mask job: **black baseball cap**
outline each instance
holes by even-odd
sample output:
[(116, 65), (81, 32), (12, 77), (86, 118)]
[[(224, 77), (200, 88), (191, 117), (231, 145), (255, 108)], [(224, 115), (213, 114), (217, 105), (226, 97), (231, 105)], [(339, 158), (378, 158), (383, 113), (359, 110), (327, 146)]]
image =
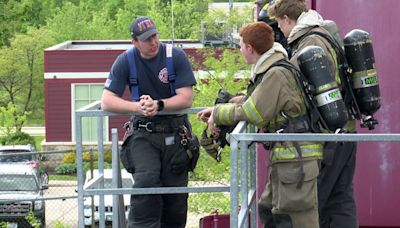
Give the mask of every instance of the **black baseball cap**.
[(153, 21), (149, 18), (144, 16), (139, 16), (139, 17), (135, 19), (132, 23), (130, 28), (131, 36), (140, 40), (140, 41), (144, 41), (155, 34), (159, 34), (159, 32), (156, 27), (156, 26)]

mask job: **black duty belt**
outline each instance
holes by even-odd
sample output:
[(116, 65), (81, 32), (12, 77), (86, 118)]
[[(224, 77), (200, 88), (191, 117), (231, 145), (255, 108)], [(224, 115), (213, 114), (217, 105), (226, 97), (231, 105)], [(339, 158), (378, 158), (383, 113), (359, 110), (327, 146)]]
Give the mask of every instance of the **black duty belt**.
[(163, 118), (156, 118), (152, 119), (136, 117), (132, 119), (132, 125), (133, 129), (140, 130), (144, 130), (151, 133), (171, 133), (180, 131), (185, 122), (185, 116), (179, 116), (169, 117), (170, 116)]

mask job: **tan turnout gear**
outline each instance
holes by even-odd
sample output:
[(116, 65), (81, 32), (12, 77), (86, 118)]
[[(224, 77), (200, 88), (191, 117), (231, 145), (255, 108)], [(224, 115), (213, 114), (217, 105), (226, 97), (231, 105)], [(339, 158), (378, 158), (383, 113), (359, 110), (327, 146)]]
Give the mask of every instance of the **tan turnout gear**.
[[(248, 89), (247, 100), (242, 104), (221, 104), (216, 106), (213, 111), (213, 120), (216, 125), (234, 125), (239, 121), (244, 120), (269, 133), (287, 132), (296, 133), (309, 132), (307, 110), (299, 87), (296, 82), (292, 71), (282, 66), (275, 64), (287, 58), (286, 51), (276, 42), (273, 47), (261, 56), (252, 69), (253, 74)], [(285, 222), (291, 223), (289, 227), (318, 228), (317, 188), (318, 164), (322, 156), (323, 142), (303, 142), (273, 142), (269, 143), (271, 151), (270, 156), (271, 172), (269, 183), (259, 203), (260, 216), (264, 224), (272, 220), (281, 225)]]

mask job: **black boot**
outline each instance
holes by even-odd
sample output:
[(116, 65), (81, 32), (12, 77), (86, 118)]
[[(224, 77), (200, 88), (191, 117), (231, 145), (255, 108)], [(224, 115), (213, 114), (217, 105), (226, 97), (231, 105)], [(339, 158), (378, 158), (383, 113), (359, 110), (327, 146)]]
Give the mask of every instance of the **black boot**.
[(277, 228), (293, 228), (293, 225), (290, 216), (286, 214), (273, 214), (273, 218)]
[(258, 208), (259, 216), (263, 224), (263, 228), (276, 228), (276, 227), (271, 210), (271, 208), (269, 208), (263, 205), (259, 204), (258, 203)]

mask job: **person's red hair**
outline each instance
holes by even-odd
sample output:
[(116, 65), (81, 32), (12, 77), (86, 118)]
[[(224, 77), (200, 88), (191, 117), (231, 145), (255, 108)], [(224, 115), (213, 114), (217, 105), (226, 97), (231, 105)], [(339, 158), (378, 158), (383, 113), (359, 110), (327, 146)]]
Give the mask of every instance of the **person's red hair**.
[(255, 22), (244, 25), (240, 30), (239, 33), (242, 38), (242, 41), (246, 44), (247, 44), (251, 45), (256, 52), (261, 55), (263, 54), (271, 48), (272, 48), (274, 41), (274, 34), (273, 30), (270, 26), (263, 22)]

